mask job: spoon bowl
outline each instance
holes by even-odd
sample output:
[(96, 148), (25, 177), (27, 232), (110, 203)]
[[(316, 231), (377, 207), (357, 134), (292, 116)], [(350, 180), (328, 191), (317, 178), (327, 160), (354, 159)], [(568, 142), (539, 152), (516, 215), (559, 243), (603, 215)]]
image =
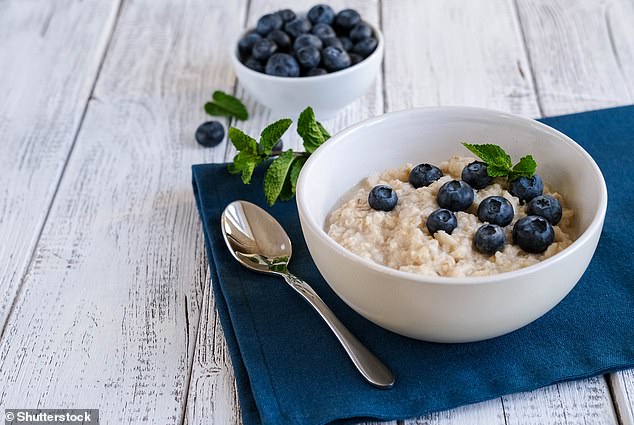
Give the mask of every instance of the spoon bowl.
[[(292, 247), (290, 239), (282, 227), (274, 218), (257, 206), (251, 203), (242, 201), (237, 201), (228, 205), (223, 212), (221, 219), (223, 237), (232, 255), (242, 264), (248, 268), (261, 273), (278, 272), (277, 268), (281, 268), (280, 272), (285, 271), (292, 254)], [(270, 269), (273, 264), (275, 269)]]

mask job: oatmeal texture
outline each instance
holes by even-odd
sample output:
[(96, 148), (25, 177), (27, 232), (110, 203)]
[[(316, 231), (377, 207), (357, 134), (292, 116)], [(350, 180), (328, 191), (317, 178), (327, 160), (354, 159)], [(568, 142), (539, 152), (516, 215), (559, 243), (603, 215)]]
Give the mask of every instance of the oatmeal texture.
[[(512, 244), (512, 229), (516, 221), (526, 216), (525, 205), (520, 205), (519, 199), (508, 193), (506, 179), (497, 177), (491, 185), (475, 192), (474, 202), (466, 212), (455, 212), (459, 226), (450, 235), (441, 230), (432, 236), (426, 228), (426, 221), (429, 215), (439, 207), (436, 201), (437, 192), (445, 182), (460, 178), (462, 169), (475, 158), (455, 156), (439, 165), (444, 176), (429, 186), (416, 189), (408, 182), (409, 174), (414, 165), (410, 164), (365, 179), (351, 199), (332, 212), (326, 223), (327, 233), (342, 246), (356, 254), (388, 267), (419, 274), (456, 277), (488, 275), (515, 270), (532, 265), (552, 256), (569, 246), (572, 242), (569, 230), (572, 226), (573, 212), (566, 207), (561, 195), (553, 191), (545, 184), (543, 192), (556, 198), (562, 203), (562, 220), (554, 227), (555, 241), (541, 254), (531, 254)], [(487, 256), (479, 252), (472, 243), (476, 231), (483, 223), (477, 218), (477, 209), (481, 200), (494, 195), (505, 197), (513, 206), (515, 215), (512, 223), (504, 228), (507, 242), (503, 251)], [(373, 210), (368, 204), (368, 195), (371, 189), (378, 184), (387, 184), (397, 191), (398, 203), (394, 210), (387, 212)]]

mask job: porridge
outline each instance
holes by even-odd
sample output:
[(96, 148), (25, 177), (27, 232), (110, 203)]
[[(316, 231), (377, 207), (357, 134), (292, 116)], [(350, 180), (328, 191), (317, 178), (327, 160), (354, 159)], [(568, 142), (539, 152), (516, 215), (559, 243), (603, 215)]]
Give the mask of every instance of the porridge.
[[(469, 157), (454, 156), (448, 161), (439, 164), (438, 168), (425, 164), (415, 167), (411, 163), (365, 179), (351, 199), (334, 210), (328, 218), (325, 229), (330, 236), (343, 247), (356, 254), (388, 267), (418, 274), (456, 277), (489, 275), (518, 269), (535, 264), (560, 252), (572, 243), (571, 235), (573, 212), (567, 208), (561, 195), (542, 183), (538, 175), (524, 181), (538, 182), (539, 195), (527, 195), (525, 189), (508, 183), (505, 177), (492, 178), (485, 174), (487, 181), (479, 183), (475, 175), (465, 176), (465, 168), (476, 169), (480, 163)], [(471, 181), (471, 186), (462, 181)]]

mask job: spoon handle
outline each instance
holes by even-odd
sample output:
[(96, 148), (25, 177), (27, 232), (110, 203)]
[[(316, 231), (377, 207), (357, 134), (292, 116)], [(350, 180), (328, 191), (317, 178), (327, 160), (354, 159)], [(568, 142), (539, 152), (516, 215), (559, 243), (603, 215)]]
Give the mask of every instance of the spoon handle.
[(367, 381), (374, 386), (381, 389), (388, 389), (393, 386), (395, 379), (391, 371), (358, 340), (339, 320), (313, 289), (307, 283), (290, 273), (285, 273), (283, 276), (286, 282), (304, 298), (319, 314), (333, 332), (343, 347), (358, 370)]

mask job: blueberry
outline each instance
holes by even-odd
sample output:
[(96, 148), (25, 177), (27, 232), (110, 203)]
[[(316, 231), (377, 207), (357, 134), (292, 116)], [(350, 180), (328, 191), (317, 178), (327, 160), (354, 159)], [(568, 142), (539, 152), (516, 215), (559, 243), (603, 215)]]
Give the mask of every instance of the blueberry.
[(446, 209), (437, 209), (430, 214), (426, 222), (426, 226), (430, 233), (433, 234), (440, 230), (444, 231), (450, 235), (457, 226), (457, 219), (454, 213)]
[(321, 60), (321, 56), (320, 52), (317, 48), (308, 46), (307, 47), (303, 47), (296, 51), (295, 55), (299, 63), (303, 68), (310, 69), (314, 68), (318, 66)]
[(238, 50), (241, 57), (248, 57), (251, 53), (254, 43), (262, 38), (258, 33), (254, 32), (250, 32), (241, 38), (238, 43)]
[(465, 182), (457, 180), (452, 180), (442, 185), (437, 195), (437, 202), (441, 208), (445, 208), (454, 211), (463, 211), (469, 208), (474, 199), (474, 193), (472, 188)]
[(365, 58), (369, 56), (376, 48), (378, 44), (377, 40), (371, 37), (370, 37), (356, 43), (351, 51), (360, 55)]
[(275, 155), (280, 154), (283, 149), (283, 143), (282, 139), (279, 139), (277, 143), (273, 146), (272, 150), (272, 154)]
[(305, 76), (315, 76), (324, 75), (328, 73), (325, 69), (321, 68), (312, 68), (305, 73)]
[(345, 50), (343, 45), (339, 38), (335, 37), (327, 37), (322, 39), (323, 45), (325, 47), (331, 46), (339, 48), (343, 50)]
[(330, 38), (330, 37), (334, 38), (336, 37), (336, 33), (335, 32), (330, 25), (321, 23), (320, 23), (313, 25), (311, 32), (318, 37), (323, 40), (326, 38)]
[(368, 198), (368, 202), (371, 208), (375, 210), (386, 211), (390, 211), (394, 209), (398, 201), (398, 197), (396, 192), (390, 186), (384, 185), (378, 185), (373, 188), (370, 192)]
[(295, 12), (290, 9), (283, 9), (276, 12), (282, 19), (284, 23), (294, 20), (296, 16)]
[(311, 30), (311, 26), (310, 22), (306, 19), (302, 18), (296, 18), (284, 24), (284, 31), (292, 37), (297, 38), (302, 34), (307, 33)]
[(249, 57), (244, 63), (244, 65), (253, 70), (259, 72), (264, 73), (265, 69), (264, 64), (256, 59), (252, 57)]
[(430, 164), (424, 163), (416, 166), (410, 171), (409, 178), (409, 183), (416, 188), (427, 186), (441, 178), (443, 175), (442, 171), (437, 167)]
[(503, 197), (499, 196), (489, 196), (480, 202), (477, 213), (478, 217), (480, 221), (498, 225), (502, 227), (506, 226), (512, 222), (514, 215), (514, 211), (513, 207), (509, 201)]
[(357, 43), (368, 38), (372, 37), (373, 31), (371, 27), (367, 24), (363, 22), (360, 22), (351, 29), (349, 36), (353, 43)]
[(530, 201), (527, 206), (526, 211), (527, 215), (534, 215), (543, 217), (553, 225), (558, 224), (562, 217), (562, 208), (560, 202), (555, 198), (549, 195), (544, 195), (542, 196), (537, 196)]
[(323, 4), (319, 4), (312, 7), (308, 12), (307, 16), (310, 22), (314, 24), (318, 24), (321, 23), (330, 25), (333, 21), (335, 16), (334, 10), (330, 6)]
[(268, 35), (271, 31), (282, 28), (283, 22), (282, 17), (278, 14), (267, 14), (262, 16), (257, 22), (256, 26), (256, 30), (260, 35), (264, 36)]
[(288, 51), (291, 46), (291, 38), (284, 31), (280, 30), (274, 30), (268, 34), (266, 38), (274, 42), (277, 46), (279, 51)]
[(344, 50), (349, 51), (354, 47), (354, 43), (347, 37), (339, 37), (339, 41), (340, 40)]
[(512, 181), (509, 191), (513, 195), (519, 197), (521, 202), (529, 201), (535, 197), (541, 195), (544, 191), (544, 182), (542, 182), (542, 178), (536, 174), (530, 178), (521, 176)]
[(292, 48), (296, 51), (304, 47), (313, 47), (317, 49), (322, 49), (323, 45), (322, 41), (316, 36), (312, 34), (303, 34), (296, 38)]
[(362, 62), (364, 58), (361, 56), (355, 53), (351, 53), (349, 54), (351, 61), (351, 65), (355, 65), (358, 63)]
[(474, 244), (477, 250), (487, 255), (492, 255), (498, 251), (503, 251), (506, 241), (504, 232), (500, 226), (493, 224), (483, 224), (476, 232), (474, 238)]
[(300, 74), (300, 69), (299, 65), (294, 57), (288, 54), (282, 53), (277, 53), (272, 55), (267, 62), (265, 69), (266, 74), (285, 77), (298, 77)]
[(518, 245), (525, 251), (531, 253), (540, 253), (546, 250), (550, 244), (554, 241), (554, 231), (552, 225), (543, 217), (533, 215), (529, 215), (517, 221), (513, 228), (513, 242)]
[(332, 46), (330, 46), (323, 49), (322, 53), (322, 57), (323, 63), (326, 69), (331, 72), (340, 70), (349, 67), (351, 63), (351, 60), (347, 52), (342, 49)]
[(223, 141), (225, 134), (224, 128), (220, 122), (216, 121), (209, 121), (200, 125), (197, 129), (195, 135), (196, 141), (201, 145), (207, 147), (211, 147), (215, 146), (219, 144)]
[(491, 184), (493, 180), (493, 178), (489, 176), (487, 171), (487, 167), (485, 163), (480, 161), (474, 161), (469, 164), (463, 168), (461, 175), (462, 180), (466, 182), (473, 188), (478, 190), (483, 188)]
[(268, 39), (263, 39), (256, 41), (252, 49), (252, 54), (253, 58), (261, 61), (265, 61), (273, 55), (277, 50), (277, 45), (272, 41)]
[(357, 24), (361, 22), (361, 18), (360, 14), (356, 11), (352, 9), (344, 9), (337, 14), (335, 18), (335, 25), (339, 28), (343, 30), (349, 30)]

